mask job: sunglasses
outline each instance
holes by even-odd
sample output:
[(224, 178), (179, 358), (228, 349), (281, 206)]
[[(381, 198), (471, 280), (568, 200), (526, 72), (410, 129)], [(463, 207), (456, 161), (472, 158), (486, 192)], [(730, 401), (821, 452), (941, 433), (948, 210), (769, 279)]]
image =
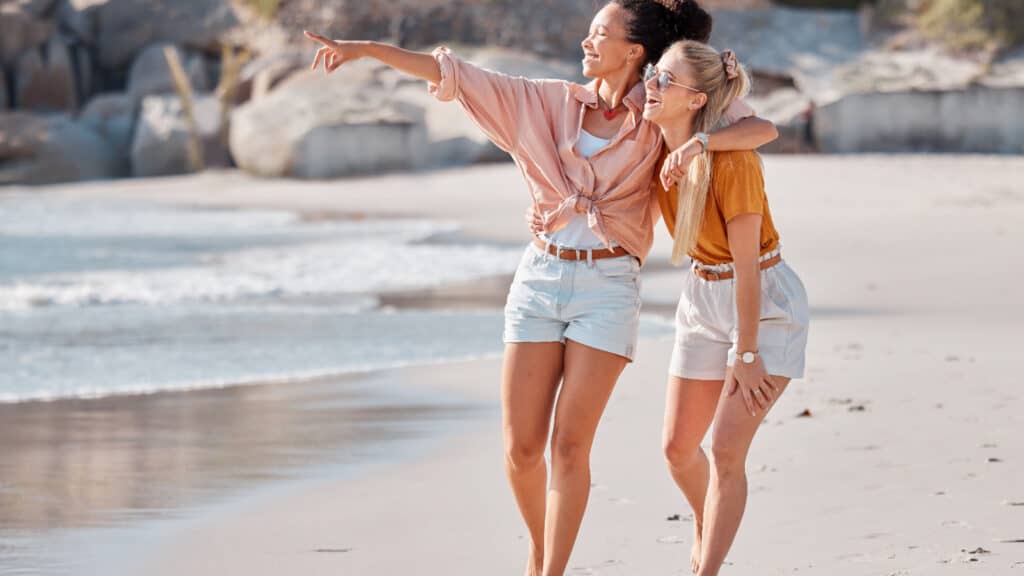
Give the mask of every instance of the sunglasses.
[(671, 77), (668, 72), (658, 70), (656, 66), (648, 64), (644, 71), (644, 82), (649, 84), (652, 79), (657, 78), (657, 87), (659, 91), (663, 92), (673, 85), (681, 87), (697, 93), (702, 91), (692, 87), (672, 81)]

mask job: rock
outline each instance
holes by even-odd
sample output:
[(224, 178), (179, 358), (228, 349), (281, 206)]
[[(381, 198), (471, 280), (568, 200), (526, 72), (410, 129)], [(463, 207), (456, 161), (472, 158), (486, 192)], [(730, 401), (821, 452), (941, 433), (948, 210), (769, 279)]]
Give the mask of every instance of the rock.
[(349, 84), (341, 74), (324, 77), (322, 73), (311, 72), (289, 81), (268, 95), (237, 108), (231, 117), (230, 146), (232, 156), (240, 167), (255, 174), (274, 177), (329, 178), (384, 171), (416, 169), (422, 166), (427, 145), (421, 109), (397, 102), (379, 87)]
[[(188, 158), (189, 132), (180, 99), (176, 96), (148, 96), (143, 100), (136, 126), (131, 148), (132, 173), (136, 176), (155, 176), (187, 173), (191, 171)], [(226, 166), (230, 164), (226, 149), (221, 140), (221, 105), (216, 97), (209, 95), (198, 95), (194, 101), (195, 114), (202, 145), (201, 153), (205, 167)]]
[(96, 29), (96, 51), (99, 64), (105, 68), (117, 68), (129, 64), (135, 55), (152, 43), (168, 43), (210, 53), (217, 52), (222, 38), (240, 22), (234, 3), (222, 0), (106, 0), (95, 7)]
[(42, 46), (55, 30), (55, 26), (52, 21), (40, 19), (18, 4), (12, 4), (0, 2), (0, 56), (0, 66), (11, 66), (15, 64), (19, 56), (25, 52)]
[(208, 90), (205, 66), (201, 57), (196, 54), (187, 55), (177, 47), (166, 44), (154, 44), (149, 46), (135, 58), (129, 73), (127, 88), (128, 92), (136, 102), (141, 102), (146, 96), (160, 94), (177, 93), (169, 65), (165, 55), (164, 48), (170, 46), (177, 54), (189, 78), (194, 94)]
[(814, 115), (814, 133), (822, 151), (832, 153), (877, 152), (925, 152), (1024, 154), (1024, 115), (1019, 114), (1024, 107), (1024, 87), (1005, 88), (977, 85), (963, 90), (941, 90), (849, 94), (832, 103), (817, 109)]
[(31, 50), (23, 54), (18, 61), (15, 73), (15, 104), (22, 109), (41, 111), (71, 111), (77, 107), (77, 96), (74, 77), (69, 50), (59, 36), (54, 36), (47, 45), (47, 59), (45, 63), (36, 50)]
[(20, 112), (0, 114), (0, 185), (13, 184), (40, 184), (110, 178), (118, 175), (117, 159), (109, 144), (89, 129), (74, 122), (67, 116), (62, 114), (41, 116)]
[(801, 9), (774, 7), (760, 10), (713, 10), (714, 26), (711, 42), (717, 49), (731, 49), (735, 51), (741, 63), (758, 72), (790, 76), (803, 72), (811, 76), (822, 67), (831, 66), (854, 59), (867, 44), (860, 30), (860, 17), (857, 11)]
[(60, 0), (56, 12), (56, 19), (63, 29), (87, 45), (93, 45), (96, 40), (96, 8), (104, 4), (109, 0)]
[(256, 58), (246, 63), (240, 70), (235, 101), (241, 103), (251, 99), (264, 96), (281, 82), (289, 76), (305, 69), (312, 63), (315, 53), (315, 48), (308, 49), (291, 49)]
[(130, 175), (130, 158), (134, 129), (136, 105), (133, 99), (126, 94), (118, 93), (105, 93), (93, 97), (83, 108), (78, 119), (79, 124), (92, 130), (106, 140), (111, 146), (120, 163), (119, 168), (119, 174)]
[(89, 98), (94, 92), (94, 77), (92, 64), (92, 60), (89, 53), (86, 49), (79, 47), (75, 52), (75, 66), (78, 90), (78, 94), (85, 100)]
[(56, 0), (14, 0), (9, 3), (19, 7), (36, 17), (43, 17), (50, 11)]

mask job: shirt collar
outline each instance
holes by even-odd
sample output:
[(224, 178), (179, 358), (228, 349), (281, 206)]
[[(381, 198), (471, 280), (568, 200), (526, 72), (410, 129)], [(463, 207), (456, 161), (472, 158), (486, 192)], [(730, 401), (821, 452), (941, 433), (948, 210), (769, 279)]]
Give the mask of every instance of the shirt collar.
[[(574, 84), (573, 96), (581, 103), (592, 108), (596, 108), (599, 102), (598, 91), (601, 79), (595, 79), (585, 85)], [(646, 100), (646, 90), (643, 82), (638, 82), (630, 91), (624, 99), (625, 105), (634, 112), (638, 112), (642, 111)]]

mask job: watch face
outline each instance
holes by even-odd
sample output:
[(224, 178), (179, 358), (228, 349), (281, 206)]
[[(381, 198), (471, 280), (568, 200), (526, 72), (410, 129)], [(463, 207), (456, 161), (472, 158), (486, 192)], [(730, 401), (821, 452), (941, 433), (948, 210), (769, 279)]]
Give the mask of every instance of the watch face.
[(753, 363), (755, 359), (755, 355), (751, 352), (747, 352), (742, 354), (742, 359), (744, 363), (748, 364)]

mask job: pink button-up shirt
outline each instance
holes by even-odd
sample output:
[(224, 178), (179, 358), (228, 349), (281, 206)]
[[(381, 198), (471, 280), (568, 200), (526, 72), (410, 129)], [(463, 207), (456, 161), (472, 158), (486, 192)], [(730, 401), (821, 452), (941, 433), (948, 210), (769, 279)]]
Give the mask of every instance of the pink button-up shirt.
[(643, 262), (653, 245), (654, 227), (660, 215), (652, 180), (661, 155), (663, 142), (659, 127), (641, 118), (646, 98), (644, 84), (638, 83), (623, 100), (629, 114), (619, 130), (606, 147), (587, 159), (576, 150), (586, 109), (598, 107), (598, 79), (586, 85), (559, 80), (537, 80), (509, 76), (477, 67), (456, 57), (446, 48), (440, 47), (433, 52), (440, 66), (441, 81), (429, 89), (441, 101), (457, 100), (495, 145), (511, 154), (524, 176), (533, 198), (533, 209), (541, 218), (545, 233), (550, 234), (564, 227), (575, 214), (586, 214), (590, 228), (608, 246), (613, 241)]

